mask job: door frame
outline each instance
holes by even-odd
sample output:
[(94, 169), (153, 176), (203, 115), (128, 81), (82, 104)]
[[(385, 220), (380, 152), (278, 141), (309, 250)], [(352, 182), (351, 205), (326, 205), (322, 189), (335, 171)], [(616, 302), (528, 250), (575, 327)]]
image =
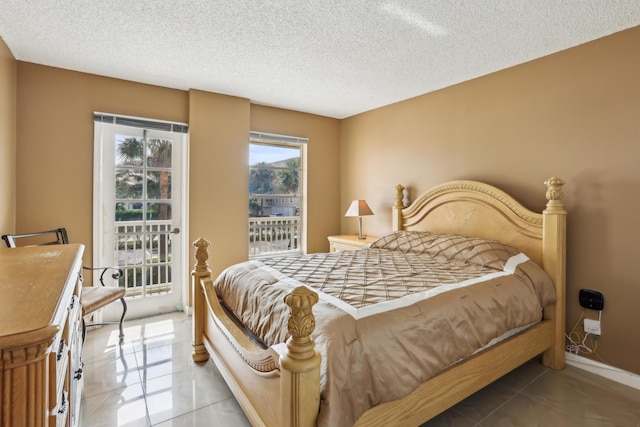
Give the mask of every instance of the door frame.
[[(94, 112), (94, 156), (93, 203), (93, 238), (92, 253), (93, 265), (100, 265), (100, 245), (104, 244), (101, 239), (104, 235), (103, 222), (100, 217), (100, 212), (102, 208), (105, 195), (101, 193), (98, 177), (102, 175), (102, 167), (105, 153), (102, 148), (105, 143), (102, 131), (98, 142), (96, 131), (98, 123), (145, 128), (151, 131), (173, 132), (171, 129), (179, 129), (176, 133), (181, 135), (182, 141), (180, 154), (182, 159), (181, 166), (180, 186), (172, 189), (181, 193), (179, 204), (181, 215), (178, 227), (181, 231), (178, 241), (179, 249), (182, 255), (179, 266), (180, 268), (179, 287), (174, 287), (174, 291), (180, 292), (179, 304), (178, 309), (186, 312), (189, 302), (190, 277), (189, 262), (189, 214), (188, 210), (189, 202), (189, 136), (187, 131), (188, 125), (184, 123), (169, 122), (160, 120), (98, 112)], [(150, 127), (130, 125), (131, 121), (150, 125)], [(93, 282), (94, 286), (98, 285), (98, 278), (94, 273)], [(102, 320), (102, 313), (97, 313), (98, 321)], [(155, 125), (162, 128), (154, 128)]]

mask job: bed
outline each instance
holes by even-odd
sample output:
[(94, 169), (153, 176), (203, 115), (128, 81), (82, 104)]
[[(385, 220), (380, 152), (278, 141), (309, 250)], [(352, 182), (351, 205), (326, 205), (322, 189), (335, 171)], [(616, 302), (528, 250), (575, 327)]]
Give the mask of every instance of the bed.
[[(452, 181), (431, 188), (407, 207), (403, 205), (404, 187), (397, 185), (392, 215), (392, 233), (369, 247), (350, 254), (327, 254), (327, 259), (341, 269), (352, 263), (360, 273), (374, 267), (359, 265), (360, 259), (375, 259), (376, 273), (385, 268), (379, 254), (389, 250), (389, 245), (406, 248), (407, 239), (411, 239), (426, 240), (429, 247), (441, 245), (442, 239), (469, 237), (475, 246), (464, 248), (465, 257), (477, 248), (500, 259), (496, 267), (493, 257), (489, 267), (497, 269), (477, 279), (464, 279), (449, 292), (430, 294), (431, 288), (404, 297), (402, 301), (426, 294), (437, 304), (427, 308), (424, 301), (406, 303), (386, 302), (392, 307), (379, 319), (369, 314), (385, 304), (366, 305), (354, 309), (334, 299), (329, 291), (313, 282), (323, 282), (305, 271), (293, 271), (292, 277), (283, 275), (275, 264), (266, 267), (266, 273), (258, 273), (256, 261), (230, 267), (214, 281), (207, 264), (209, 242), (202, 237), (194, 242), (196, 263), (192, 275), (194, 361), (202, 362), (212, 358), (252, 424), (259, 426), (367, 425), (420, 425), (539, 354), (543, 365), (556, 369), (564, 368), (566, 213), (562, 203), (562, 180), (553, 176), (545, 182), (547, 205), (542, 213), (532, 212), (506, 193), (488, 184), (472, 181)], [(412, 315), (401, 314), (415, 341), (415, 318), (432, 311), (448, 299), (468, 300), (467, 292), (495, 292), (511, 274), (519, 281), (536, 269), (543, 270), (551, 286), (551, 297), (540, 299), (538, 318), (532, 321), (530, 317), (519, 319), (518, 328), (507, 319), (508, 330), (487, 342), (485, 337), (467, 340), (473, 344), (433, 345), (467, 353), (453, 354), (454, 360), (441, 360), (440, 355), (387, 357), (383, 345), (371, 354), (359, 340), (372, 330), (390, 347), (413, 347), (406, 342), (392, 343), (396, 333), (385, 330), (391, 318), (401, 313), (394, 303), (413, 310)], [(256, 297), (248, 301), (242, 296), (237, 303), (221, 301), (218, 293), (224, 288), (243, 287), (249, 276), (271, 275), (277, 285), (268, 287), (272, 295)], [(486, 325), (486, 320), (472, 321), (486, 311), (496, 318), (512, 318), (517, 309), (504, 316), (484, 307), (472, 313), (471, 320), (459, 322), (453, 317), (446, 322), (464, 325), (449, 330), (468, 329), (475, 324)], [(237, 304), (266, 309), (252, 326), (244, 325), (235, 309)], [(354, 331), (358, 339), (346, 337), (349, 347), (342, 347), (325, 337), (326, 331)], [(269, 324), (286, 325), (286, 330), (258, 334), (266, 317)], [(435, 360), (436, 372), (421, 373), (424, 359)], [(347, 416), (339, 402), (353, 400), (357, 410)], [(354, 377), (353, 383), (364, 384), (352, 394), (342, 394)], [(365, 375), (384, 379), (361, 380), (359, 367), (366, 365), (370, 368)], [(309, 254), (302, 264), (312, 265), (325, 255)], [(334, 364), (343, 365), (346, 359), (357, 361), (352, 366), (333, 368)], [(542, 294), (536, 286), (528, 285), (529, 293)], [(349, 276), (348, 269), (326, 274)], [(395, 384), (390, 379), (397, 371), (402, 379)], [(438, 311), (436, 318), (441, 320), (450, 314)], [(236, 284), (226, 280), (237, 276), (242, 280)], [(406, 389), (407, 375), (415, 382)], [(495, 304), (496, 297), (486, 297), (490, 304)], [(348, 319), (349, 324), (331, 323)], [(337, 357), (331, 348), (340, 348)], [(310, 277), (307, 284), (300, 277)], [(286, 308), (284, 321), (281, 306)], [(404, 264), (414, 265), (412, 258)]]

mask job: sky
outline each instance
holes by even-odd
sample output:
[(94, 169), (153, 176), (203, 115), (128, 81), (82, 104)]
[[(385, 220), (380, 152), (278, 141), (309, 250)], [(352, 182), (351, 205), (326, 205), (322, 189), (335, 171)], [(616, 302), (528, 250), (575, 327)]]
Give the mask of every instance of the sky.
[(299, 157), (301, 151), (297, 148), (293, 148), (279, 147), (260, 144), (250, 144), (249, 165), (254, 165), (261, 162), (271, 163), (288, 159), (295, 157)]

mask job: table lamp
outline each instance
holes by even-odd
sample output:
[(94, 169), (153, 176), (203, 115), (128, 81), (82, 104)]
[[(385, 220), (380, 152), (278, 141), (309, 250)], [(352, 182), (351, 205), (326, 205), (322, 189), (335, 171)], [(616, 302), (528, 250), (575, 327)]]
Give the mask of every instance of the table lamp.
[(366, 235), (363, 235), (362, 228), (362, 216), (369, 215), (374, 215), (370, 208), (367, 204), (365, 200), (353, 200), (350, 206), (345, 215), (345, 217), (358, 217), (358, 235), (355, 237), (359, 240), (366, 239)]

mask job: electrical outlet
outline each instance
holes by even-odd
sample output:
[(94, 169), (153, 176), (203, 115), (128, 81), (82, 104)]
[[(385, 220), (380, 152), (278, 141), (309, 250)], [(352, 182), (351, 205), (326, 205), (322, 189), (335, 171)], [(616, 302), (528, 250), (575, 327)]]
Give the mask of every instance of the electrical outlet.
[(584, 319), (584, 329), (585, 333), (589, 333), (600, 336), (601, 334), (601, 327), (600, 322), (599, 320), (589, 319)]
[(587, 289), (581, 289), (579, 292), (579, 301), (581, 306), (588, 309), (600, 311), (603, 310), (604, 304), (604, 297), (602, 293), (598, 291)]

